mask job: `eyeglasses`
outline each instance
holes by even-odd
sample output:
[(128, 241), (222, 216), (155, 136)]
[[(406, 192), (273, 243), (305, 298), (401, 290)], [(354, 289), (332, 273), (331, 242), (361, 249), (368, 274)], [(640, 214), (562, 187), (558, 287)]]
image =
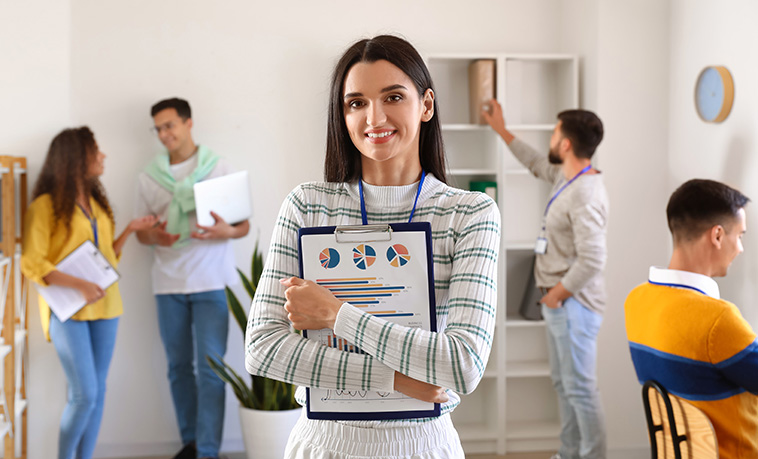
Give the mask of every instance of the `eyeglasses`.
[(170, 131), (179, 124), (175, 121), (170, 121), (158, 126), (154, 126), (150, 128), (149, 129), (151, 133), (158, 135), (163, 131)]

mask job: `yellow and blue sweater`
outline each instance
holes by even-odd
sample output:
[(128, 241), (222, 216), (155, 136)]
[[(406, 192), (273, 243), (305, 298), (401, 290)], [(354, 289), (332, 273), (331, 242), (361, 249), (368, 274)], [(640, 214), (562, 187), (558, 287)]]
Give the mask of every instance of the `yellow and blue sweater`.
[(705, 276), (679, 271), (651, 268), (650, 281), (635, 288), (626, 299), (625, 306), (626, 327), (632, 358), (640, 383), (653, 379), (666, 387), (669, 392), (689, 401), (708, 415), (716, 433), (721, 458), (758, 458), (758, 348), (756, 335), (734, 304), (718, 298), (718, 287), (714, 297), (708, 295), (707, 282), (713, 280)]

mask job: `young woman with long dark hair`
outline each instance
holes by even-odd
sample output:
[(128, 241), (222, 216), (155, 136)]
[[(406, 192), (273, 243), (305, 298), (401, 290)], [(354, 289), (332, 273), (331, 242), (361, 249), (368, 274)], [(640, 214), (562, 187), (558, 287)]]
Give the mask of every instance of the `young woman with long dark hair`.
[[(325, 172), (326, 182), (303, 184), (294, 189), (283, 203), (271, 243), (268, 259), (251, 310), (246, 339), (246, 365), (249, 372), (305, 386), (343, 390), (398, 391), (420, 400), (442, 403), (441, 417), (379, 421), (332, 421), (307, 419), (304, 414), (289, 437), (286, 458), (346, 458), (359, 457), (463, 458), (462, 445), (449, 417), (464, 395), (474, 390), (483, 374), (492, 344), (496, 305), (496, 274), (500, 235), (500, 216), (494, 201), (483, 194), (456, 189), (446, 185), (445, 160), (438, 110), (431, 78), (420, 55), (409, 42), (397, 37), (384, 35), (354, 43), (337, 63), (332, 80), (329, 107)], [(432, 234), (438, 333), (389, 324), (337, 298), (326, 289), (309, 280), (298, 279), (298, 229), (303, 227), (407, 222), (412, 214), (412, 221), (430, 221)], [(336, 335), (359, 345), (366, 354), (349, 353), (308, 341), (291, 329), (334, 329)], [(297, 398), (304, 401), (302, 386)]]
[(88, 303), (69, 319), (63, 322), (52, 312), (43, 298), (38, 298), (44, 334), (55, 346), (68, 382), (67, 401), (61, 420), (58, 459), (88, 459), (92, 457), (102, 417), (106, 378), (115, 343), (118, 320), (123, 311), (118, 282), (104, 290), (94, 283), (58, 271), (55, 265), (88, 239), (92, 241), (113, 266), (117, 265), (124, 244), (131, 232), (149, 228), (157, 223), (154, 216), (133, 219), (119, 237), (114, 239), (115, 224), (112, 210), (99, 178), (104, 170), (104, 155), (99, 148), (89, 127), (62, 130), (52, 141), (25, 216), (21, 269), (27, 278), (42, 286), (55, 285), (78, 289)]

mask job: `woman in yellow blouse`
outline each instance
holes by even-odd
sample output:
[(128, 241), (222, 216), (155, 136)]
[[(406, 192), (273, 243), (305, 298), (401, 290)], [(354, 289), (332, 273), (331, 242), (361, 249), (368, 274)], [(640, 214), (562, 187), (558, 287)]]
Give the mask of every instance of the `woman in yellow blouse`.
[(124, 243), (132, 232), (149, 228), (157, 223), (154, 215), (132, 220), (120, 236), (114, 240), (115, 225), (112, 211), (99, 178), (104, 170), (104, 155), (100, 150), (89, 127), (62, 130), (53, 140), (33, 192), (33, 200), (26, 213), (21, 268), (26, 277), (43, 286), (56, 285), (78, 289), (87, 300), (87, 304), (68, 320), (61, 323), (40, 295), (39, 302), (43, 329), (48, 340), (52, 339), (67, 378), (68, 386), (67, 404), (62, 415), (59, 440), (59, 459), (88, 459), (92, 456), (102, 416), (106, 377), (115, 342), (118, 319), (122, 312), (122, 303), (117, 282), (104, 290), (95, 284), (56, 270), (56, 264), (86, 240), (92, 241), (114, 267), (118, 263)]

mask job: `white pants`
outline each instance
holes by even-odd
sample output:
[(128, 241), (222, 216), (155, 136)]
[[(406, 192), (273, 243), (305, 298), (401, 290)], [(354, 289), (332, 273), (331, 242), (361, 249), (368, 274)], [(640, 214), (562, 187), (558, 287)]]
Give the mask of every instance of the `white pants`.
[(448, 413), (432, 421), (409, 426), (382, 428), (364, 428), (351, 426), (332, 421), (308, 419), (304, 411), (290, 435), (284, 457), (288, 459), (343, 459), (372, 458), (443, 459), (457, 459), (465, 457), (458, 435)]

